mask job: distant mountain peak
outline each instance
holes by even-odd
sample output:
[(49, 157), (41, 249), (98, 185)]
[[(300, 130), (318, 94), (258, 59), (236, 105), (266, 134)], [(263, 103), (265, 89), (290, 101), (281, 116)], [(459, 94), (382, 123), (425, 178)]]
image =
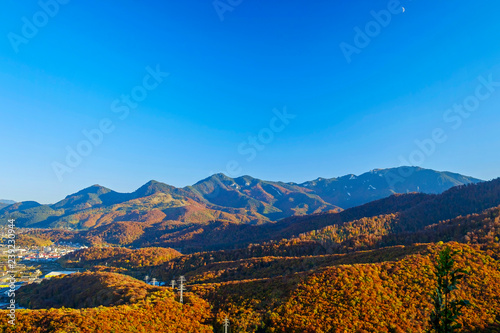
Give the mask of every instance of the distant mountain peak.
[(108, 188), (102, 186), (98, 184), (94, 184), (75, 193), (76, 194), (68, 195), (66, 198), (76, 195), (87, 194), (91, 193), (94, 194), (101, 194), (109, 192), (113, 191), (112, 190)]
[(145, 185), (152, 185), (159, 184), (163, 184), (163, 183), (153, 179), (149, 181), (144, 184)]
[(0, 199), (0, 204), (4, 204), (8, 205), (15, 204), (16, 202), (16, 201), (4, 199)]
[(222, 180), (232, 180), (234, 179), (230, 177), (223, 173), (217, 173), (208, 178), (214, 178)]
[(171, 193), (171, 192), (176, 190), (177, 189), (173, 186), (154, 180), (150, 180), (134, 192), (135, 196), (138, 197), (148, 196), (159, 192), (164, 193)]
[(12, 212), (18, 210), (24, 210), (37, 207), (42, 206), (40, 203), (33, 201), (25, 201), (21, 202), (17, 202), (13, 204), (7, 206), (3, 208), (2, 209), (3, 212)]
[(222, 181), (234, 181), (234, 179), (229, 177), (223, 173), (217, 173), (199, 181), (192, 186), (194, 186), (199, 185), (204, 183)]
[(139, 189), (142, 188), (158, 189), (164, 186), (170, 186), (166, 184), (156, 180), (150, 180), (140, 187)]

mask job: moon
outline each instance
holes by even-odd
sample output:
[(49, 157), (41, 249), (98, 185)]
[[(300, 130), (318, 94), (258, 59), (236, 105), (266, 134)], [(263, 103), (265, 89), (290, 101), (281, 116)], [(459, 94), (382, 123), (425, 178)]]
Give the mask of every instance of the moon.
[(402, 12), (404, 13), (406, 11), (404, 6), (403, 8), (402, 6)]

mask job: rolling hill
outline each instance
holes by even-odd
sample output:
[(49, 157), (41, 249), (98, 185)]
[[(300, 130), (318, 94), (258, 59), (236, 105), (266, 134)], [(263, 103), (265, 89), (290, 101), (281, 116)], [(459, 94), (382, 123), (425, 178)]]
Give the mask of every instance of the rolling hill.
[(214, 332), (211, 322), (212, 314), (208, 303), (192, 293), (185, 293), (184, 304), (179, 304), (177, 295), (165, 288), (155, 287), (121, 274), (109, 273), (92, 273), (86, 272), (66, 276), (23, 287), (16, 293), (17, 301), (32, 308), (41, 308), (37, 310), (25, 310), (17, 309), (15, 325), (8, 324), (6, 310), (1, 310), (0, 332), (147, 332)]

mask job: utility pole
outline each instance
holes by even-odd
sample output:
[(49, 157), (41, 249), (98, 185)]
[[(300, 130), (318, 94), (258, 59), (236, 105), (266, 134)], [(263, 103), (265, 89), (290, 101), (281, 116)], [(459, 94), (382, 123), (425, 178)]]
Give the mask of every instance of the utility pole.
[(184, 276), (180, 276), (179, 281), (179, 287), (178, 289), (180, 293), (180, 303), (183, 304), (183, 291), (185, 291), (184, 283), (186, 280)]
[(228, 317), (226, 316), (224, 320), (224, 332), (227, 333), (228, 333), (229, 323)]

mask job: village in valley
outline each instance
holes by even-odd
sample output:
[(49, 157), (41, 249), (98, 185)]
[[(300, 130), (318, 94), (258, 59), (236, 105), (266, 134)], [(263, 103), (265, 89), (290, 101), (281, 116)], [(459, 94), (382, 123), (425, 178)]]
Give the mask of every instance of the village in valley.
[[(6, 229), (2, 228), (0, 232), (0, 309), (5, 308), (8, 304), (8, 295), (9, 291), (18, 289), (23, 285), (31, 283), (39, 283), (44, 279), (48, 279), (55, 276), (69, 274), (76, 272), (78, 270), (68, 271), (63, 269), (57, 261), (61, 257), (76, 250), (85, 248), (87, 247), (78, 243), (66, 242), (55, 243), (47, 246), (26, 245), (22, 246), (16, 245), (14, 249), (8, 247), (6, 240), (8, 235)], [(8, 260), (9, 248), (14, 256), (15, 263), (12, 269)], [(13, 289), (11, 285), (11, 280), (13, 276), (15, 281)], [(26, 231), (21, 229), (18, 233), (22, 233)]]

